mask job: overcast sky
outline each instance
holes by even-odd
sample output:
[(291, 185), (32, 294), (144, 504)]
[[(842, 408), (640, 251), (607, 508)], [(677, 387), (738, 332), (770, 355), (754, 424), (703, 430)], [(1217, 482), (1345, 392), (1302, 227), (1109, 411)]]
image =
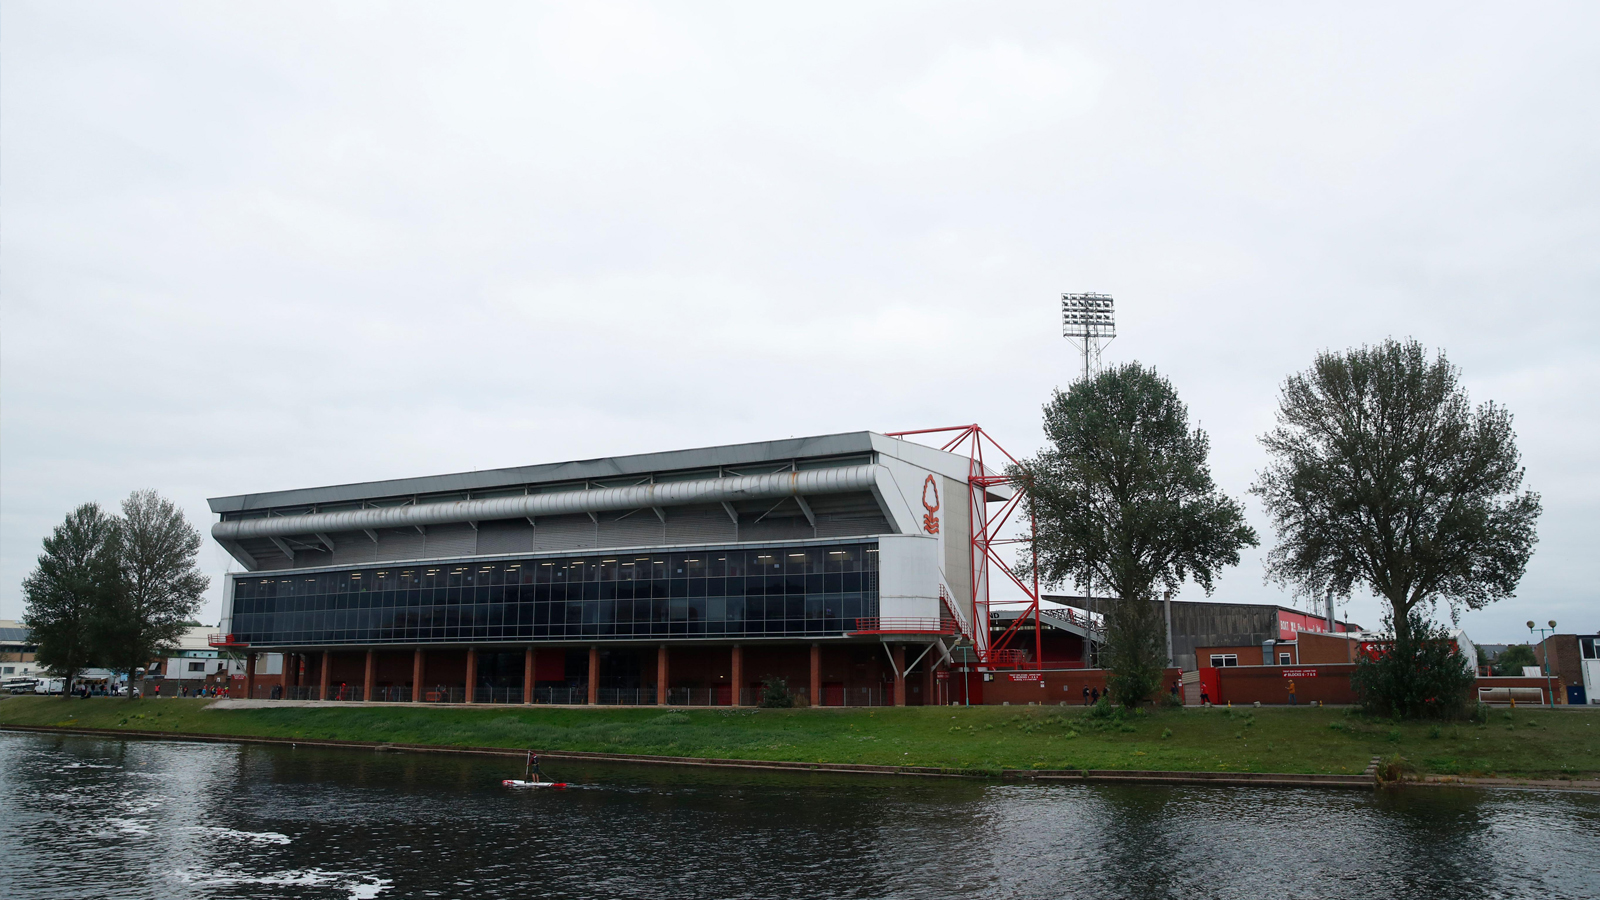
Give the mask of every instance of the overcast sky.
[[(1594, 565), (1600, 530), (1600, 8), (1592, 4), (1252, 4), (797, 4), (645, 4), (7, 3), (0, 18), (0, 616), (14, 618), (42, 536), (74, 506), (153, 486), (210, 529), (209, 496), (862, 429), (889, 431), (978, 421), (1014, 454), (1037, 449), (1041, 406), (1079, 365), (1058, 327), (1061, 291), (1113, 293), (1121, 332), (1106, 360), (1142, 360), (1170, 377), (1211, 439), (1218, 483), (1248, 505), (1265, 545), (1220, 579), (1214, 599), (1270, 603), (1289, 599), (1261, 577), (1270, 528), (1249, 488), (1282, 379), (1324, 350), (1408, 335), (1449, 353), (1477, 401), (1496, 400), (1514, 412), (1530, 486), (1545, 497), (1539, 544), (1518, 596), (1462, 620), (1475, 641), (1519, 640), (1529, 618), (1600, 632)], [(214, 579), (203, 619), (219, 619), (221, 575), (235, 563), (207, 537), (201, 560)], [(1357, 596), (1348, 613), (1376, 626), (1378, 603)]]

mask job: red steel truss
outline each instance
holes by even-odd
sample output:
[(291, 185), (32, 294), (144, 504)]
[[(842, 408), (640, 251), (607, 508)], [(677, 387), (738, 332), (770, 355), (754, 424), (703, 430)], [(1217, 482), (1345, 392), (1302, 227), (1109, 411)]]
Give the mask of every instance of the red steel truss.
[[(968, 519), (971, 524), (970, 544), (972, 612), (969, 637), (981, 665), (991, 668), (1040, 668), (1042, 663), (1042, 636), (1039, 619), (1039, 588), (1037, 572), (1037, 554), (1034, 548), (1034, 573), (1031, 586), (1018, 577), (1009, 564), (1001, 559), (997, 549), (1027, 542), (1031, 548), (1037, 525), (1030, 515), (1028, 538), (1000, 537), (1024, 498), (1021, 483), (1009, 474), (993, 471), (984, 464), (987, 457), (1001, 467), (1018, 462), (976, 424), (888, 433), (889, 437), (904, 438), (915, 435), (954, 434), (939, 449), (969, 458), (968, 495)], [(990, 619), (989, 573), (991, 566), (996, 568), (1025, 594), (1027, 606), (998, 637), (991, 634)], [(1032, 661), (1026, 659), (1026, 651), (1009, 647), (1020, 626), (1031, 617), (1034, 627), (1035, 644)], [(988, 488), (1000, 486), (1013, 487), (1012, 498), (1002, 501), (997, 511), (989, 512)]]

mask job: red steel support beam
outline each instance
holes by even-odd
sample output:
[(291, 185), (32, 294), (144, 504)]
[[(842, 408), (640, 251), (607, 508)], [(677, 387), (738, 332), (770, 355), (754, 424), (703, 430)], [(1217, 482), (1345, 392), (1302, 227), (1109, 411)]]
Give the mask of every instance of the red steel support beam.
[(317, 699), (322, 700), (327, 699), (331, 666), (331, 651), (325, 650), (322, 655), (319, 677), (319, 691)]
[(477, 678), (477, 656), (475, 647), (469, 647), (467, 651), (465, 679), (466, 683), (464, 703), (470, 704), (475, 702), (475, 689)]
[(363, 702), (372, 702), (374, 682), (374, 671), (375, 667), (374, 650), (368, 648), (366, 655), (363, 688)]
[(734, 644), (731, 651), (731, 668), (732, 696), (731, 705), (736, 707), (741, 705), (741, 700), (743, 673), (742, 646)]
[(894, 706), (899, 707), (906, 706), (905, 644), (895, 644), (893, 652), (893, 666), (895, 670), (894, 693)]
[(248, 652), (246, 658), (245, 687), (245, 699), (253, 699), (255, 693), (256, 663), (256, 654), (253, 652)]

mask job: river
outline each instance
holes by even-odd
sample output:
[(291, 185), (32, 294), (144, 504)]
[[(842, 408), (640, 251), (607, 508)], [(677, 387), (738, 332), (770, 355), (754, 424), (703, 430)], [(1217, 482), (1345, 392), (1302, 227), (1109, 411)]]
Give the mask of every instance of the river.
[(845, 897), (850, 898), (1393, 898), (1600, 898), (1600, 796), (1580, 793), (1454, 788), (1371, 790), (1030, 784), (993, 781), (716, 771), (682, 768), (551, 763), (545, 769), (575, 784), (568, 791), (511, 791), (498, 783), (521, 772), (514, 760), (363, 751), (0, 734), (0, 899), (29, 898), (735, 898)]

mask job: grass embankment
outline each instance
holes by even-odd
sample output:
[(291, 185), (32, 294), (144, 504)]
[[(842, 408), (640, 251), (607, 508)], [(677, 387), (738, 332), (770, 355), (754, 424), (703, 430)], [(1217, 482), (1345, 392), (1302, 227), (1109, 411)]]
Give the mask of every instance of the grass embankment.
[(1093, 716), (1081, 708), (1017, 707), (740, 710), (569, 709), (506, 707), (289, 707), (211, 711), (204, 700), (67, 700), (39, 697), (0, 698), (0, 723), (209, 734), (811, 762), (927, 766), (961, 770), (1036, 769), (1091, 769), (1358, 774), (1374, 756), (1403, 756), (1423, 774), (1594, 777), (1600, 773), (1600, 715), (1530, 709), (1491, 712), (1488, 724), (1397, 723), (1369, 720), (1338, 710), (1314, 708), (1160, 709), (1137, 715)]

